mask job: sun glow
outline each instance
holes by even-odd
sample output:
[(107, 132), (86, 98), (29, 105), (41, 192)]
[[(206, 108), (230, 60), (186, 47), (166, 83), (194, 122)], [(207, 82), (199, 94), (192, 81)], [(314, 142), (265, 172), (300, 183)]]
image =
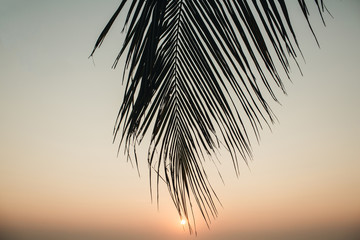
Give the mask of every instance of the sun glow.
[(183, 219), (180, 221), (181, 225), (185, 225), (186, 224), (186, 220), (184, 219)]

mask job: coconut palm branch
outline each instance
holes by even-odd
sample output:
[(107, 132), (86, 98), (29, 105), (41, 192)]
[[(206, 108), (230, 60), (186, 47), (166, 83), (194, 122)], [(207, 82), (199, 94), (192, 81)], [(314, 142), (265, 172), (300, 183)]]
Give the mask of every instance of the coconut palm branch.
[[(285, 93), (285, 89), (278, 68), (285, 76), (289, 77), (290, 60), (297, 65), (296, 57), (301, 53), (285, 1), (257, 0), (250, 1), (240, 0), (205, 1), (177, 0), (134, 0), (130, 1), (124, 27), (127, 31), (123, 45), (112, 67), (117, 66), (121, 57), (126, 54), (123, 79), (126, 83), (124, 98), (118, 114), (114, 130), (114, 138), (119, 137), (128, 154), (140, 144), (146, 135), (150, 135), (148, 159), (151, 189), (151, 174), (156, 172), (157, 200), (159, 196), (159, 183), (164, 180), (180, 217), (185, 217), (188, 221), (191, 215), (195, 224), (192, 202), (196, 203), (207, 225), (217, 214), (218, 199), (208, 180), (203, 163), (207, 161), (214, 161), (219, 149), (225, 148), (230, 154), (236, 174), (239, 173), (238, 157), (244, 159), (246, 163), (251, 157), (251, 137), (259, 138), (259, 131), (265, 126), (270, 126), (276, 119), (266, 99), (278, 101), (273, 88), (278, 88)], [(96, 42), (91, 56), (102, 43), (109, 30), (127, 2), (123, 0)], [(312, 32), (307, 3), (302, 0), (298, 0), (298, 4)], [(321, 15), (325, 8), (322, 1), (313, 0)], [(188, 224), (191, 233), (194, 224)]]

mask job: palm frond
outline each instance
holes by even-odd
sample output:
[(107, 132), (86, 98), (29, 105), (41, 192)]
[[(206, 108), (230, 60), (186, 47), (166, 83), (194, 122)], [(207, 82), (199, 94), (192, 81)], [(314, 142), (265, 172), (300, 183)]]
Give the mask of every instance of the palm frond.
[[(279, 62), (286, 75), (289, 77), (290, 58), (296, 62), (297, 54), (301, 52), (290, 18), (285, 1), (255, 0), (250, 2), (243, 0), (204, 1), (176, 0), (132, 0), (129, 8), (125, 23), (128, 27), (124, 43), (112, 67), (117, 65), (122, 55), (126, 52), (124, 76), (126, 81), (124, 99), (119, 111), (114, 130), (114, 137), (121, 135), (120, 144), (124, 143), (127, 150), (139, 144), (146, 134), (151, 134), (148, 156), (150, 174), (155, 171), (157, 178), (157, 189), (161, 178), (165, 181), (178, 213), (188, 220), (192, 213), (192, 202), (195, 201), (206, 223), (210, 223), (212, 217), (217, 215), (216, 203), (218, 199), (208, 180), (203, 162), (215, 155), (217, 150), (223, 146), (230, 152), (236, 173), (239, 173), (238, 155), (246, 161), (251, 157), (250, 133), (259, 138), (259, 130), (273, 122), (275, 117), (263, 94), (267, 94), (277, 102), (273, 87), (286, 91), (277, 69), (275, 62)], [(116, 18), (127, 1), (123, 0), (96, 42), (92, 55), (101, 44)], [(312, 32), (307, 4), (302, 0), (297, 1)], [(323, 2), (314, 1), (321, 15), (324, 9)], [(190, 233), (193, 227), (189, 224)]]

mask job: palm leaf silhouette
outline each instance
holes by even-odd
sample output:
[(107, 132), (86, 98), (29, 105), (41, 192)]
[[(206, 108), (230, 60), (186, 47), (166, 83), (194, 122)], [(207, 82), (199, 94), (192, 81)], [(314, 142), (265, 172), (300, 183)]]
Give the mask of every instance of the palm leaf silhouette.
[[(203, 162), (216, 155), (217, 150), (223, 146), (231, 155), (235, 173), (239, 173), (238, 156), (247, 161), (251, 156), (250, 134), (258, 138), (260, 129), (274, 121), (275, 117), (265, 99), (266, 95), (277, 101), (273, 88), (279, 88), (286, 93), (275, 63), (276, 60), (289, 78), (290, 57), (295, 61), (300, 49), (284, 0), (273, 1), (267, 0), (256, 1), (236, 0), (211, 1), (171, 0), (132, 0), (130, 4), (125, 22), (127, 33), (122, 47), (114, 63), (114, 69), (122, 56), (126, 53), (124, 76), (126, 83), (124, 98), (118, 114), (114, 130), (114, 139), (118, 136), (128, 152), (136, 147), (146, 134), (151, 134), (148, 153), (150, 180), (152, 171), (156, 172), (157, 190), (161, 179), (165, 182), (179, 215), (189, 220), (189, 216), (193, 216), (192, 201), (196, 203), (206, 223), (209, 224), (212, 216), (217, 216), (216, 202), (217, 197), (208, 180)], [(96, 42), (91, 56), (102, 43), (113, 23), (122, 10), (127, 1), (123, 0)], [(304, 0), (298, 0), (298, 4), (312, 32), (307, 5)], [(314, 0), (321, 17), (325, 8), (323, 2)], [(188, 224), (191, 233), (193, 224)]]

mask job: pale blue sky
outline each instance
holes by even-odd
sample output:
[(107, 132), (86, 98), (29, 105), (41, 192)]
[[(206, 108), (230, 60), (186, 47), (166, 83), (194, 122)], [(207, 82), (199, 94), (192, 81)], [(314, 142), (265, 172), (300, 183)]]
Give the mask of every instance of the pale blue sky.
[[(42, 228), (114, 230), (135, 238), (145, 234), (149, 237), (169, 236), (173, 239), (187, 238), (187, 232), (182, 231), (176, 211), (165, 189), (161, 190), (160, 211), (150, 200), (146, 163), (140, 164), (141, 179), (122, 154), (116, 157), (117, 145), (112, 143), (112, 129), (122, 96), (123, 89), (121, 83), (122, 69), (111, 70), (111, 66), (120, 48), (123, 37), (120, 33), (121, 21), (116, 22), (108, 37), (95, 55), (94, 60), (88, 58), (97, 37), (118, 5), (119, 1), (0, 0), (0, 218), (0, 225), (15, 227), (28, 226)], [(325, 1), (334, 19), (325, 14), (327, 28), (323, 27), (319, 18), (314, 13), (312, 20), (321, 46), (320, 50), (302, 20), (295, 17), (294, 22), (307, 64), (300, 60), (304, 76), (300, 75), (295, 67), (292, 71), (292, 83), (286, 82), (288, 96), (279, 96), (282, 105), (271, 104), (280, 122), (274, 125), (271, 131), (264, 129), (260, 145), (254, 144), (254, 160), (250, 164), (250, 170), (243, 164), (240, 177), (236, 178), (226, 153), (220, 157), (225, 187), (215, 173), (209, 176), (225, 208), (219, 207), (219, 218), (213, 221), (210, 233), (198, 217), (199, 240), (219, 236), (238, 236), (242, 234), (263, 233), (271, 229), (275, 232), (310, 229), (338, 229), (345, 230), (360, 223), (360, 124), (360, 66), (360, 2), (355, 0)]]

